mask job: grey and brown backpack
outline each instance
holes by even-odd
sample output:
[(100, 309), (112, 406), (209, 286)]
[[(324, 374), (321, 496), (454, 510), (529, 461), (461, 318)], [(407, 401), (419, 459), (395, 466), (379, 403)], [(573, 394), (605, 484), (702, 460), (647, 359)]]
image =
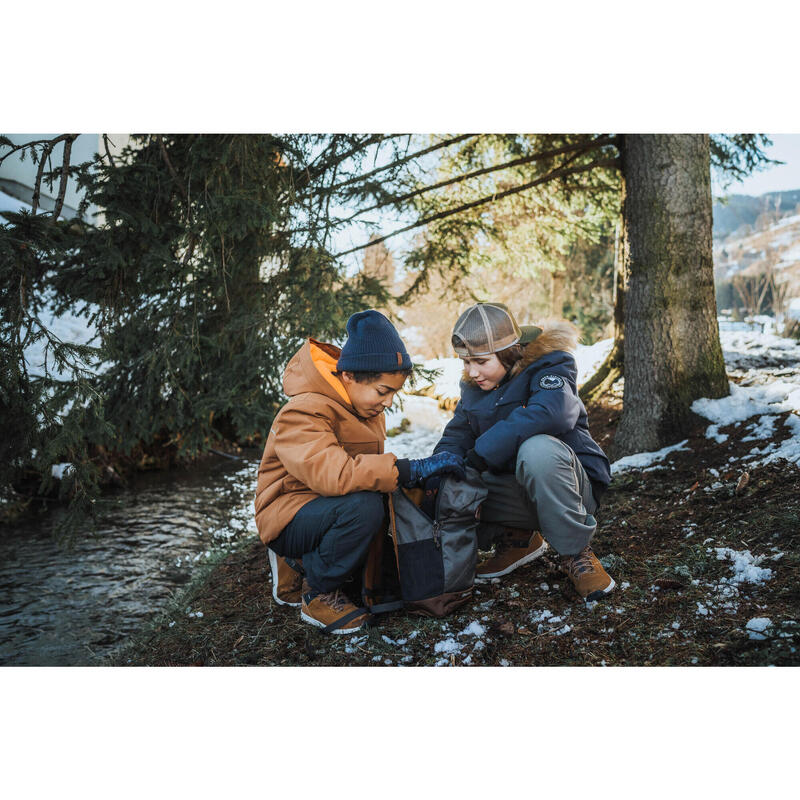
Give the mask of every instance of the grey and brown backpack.
[[(458, 480), (452, 476), (445, 476), (440, 484), (435, 502), (433, 519), (420, 508), (423, 494), (421, 489), (397, 489), (388, 498), (389, 533), (391, 541), (383, 534), (375, 538), (365, 565), (362, 581), (362, 595), (365, 606), (374, 614), (403, 607), (414, 613), (438, 617), (451, 613), (469, 601), (473, 594), (477, 552), (477, 526), (476, 511), (488, 493), (477, 471), (467, 467), (466, 480)], [(394, 552), (394, 559), (386, 552), (390, 547)]]

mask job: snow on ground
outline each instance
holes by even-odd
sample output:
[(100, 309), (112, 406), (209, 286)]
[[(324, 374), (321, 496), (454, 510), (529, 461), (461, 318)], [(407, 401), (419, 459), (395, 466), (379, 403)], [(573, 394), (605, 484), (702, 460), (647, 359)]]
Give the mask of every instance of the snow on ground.
[(610, 352), (613, 346), (613, 338), (602, 340), (590, 346), (579, 345), (575, 355), (578, 369), (578, 374), (577, 381), (580, 386), (589, 379), (603, 362)]
[[(72, 344), (96, 346), (97, 330), (88, 322), (87, 315), (96, 310), (88, 304), (82, 304), (81, 308), (75, 310), (81, 314), (68, 311), (58, 315), (53, 311), (51, 299), (39, 313), (39, 320), (52, 335), (66, 344)], [(58, 370), (46, 336), (43, 336), (24, 349), (25, 366), (31, 375), (42, 376), (47, 372), (57, 380), (69, 380), (72, 376), (69, 371)], [(94, 358), (85, 362), (75, 358), (78, 366), (91, 372), (97, 372), (102, 365)]]
[(484, 649), (485, 645), (483, 638), (486, 633), (486, 627), (475, 619), (461, 631), (455, 634), (450, 634), (445, 623), (443, 630), (449, 635), (433, 645), (433, 653), (442, 656), (436, 661), (435, 666), (445, 666), (454, 663), (455, 656), (461, 656), (469, 649), (469, 653), (460, 661), (464, 665), (470, 665), (473, 652)]
[(758, 566), (765, 560), (766, 556), (753, 556), (749, 550), (737, 551), (727, 547), (719, 547), (715, 549), (718, 560), (727, 560), (732, 563), (733, 575), (728, 578), (723, 578), (722, 582), (732, 585), (744, 583), (761, 584), (773, 576), (773, 571), (769, 568)]
[(689, 449), (686, 445), (689, 440), (684, 440), (677, 444), (665, 447), (658, 451), (646, 452), (639, 453), (624, 457), (611, 464), (611, 471), (613, 475), (628, 469), (649, 467), (661, 461), (670, 453), (678, 451), (684, 451)]
[[(456, 398), (460, 396), (460, 382), (463, 371), (463, 364), (460, 358), (452, 358), (430, 359), (424, 362), (424, 368), (429, 369), (441, 370), (440, 375), (433, 381), (434, 395), (443, 398)], [(420, 388), (430, 384), (420, 382)]]
[(762, 368), (773, 367), (778, 364), (800, 362), (800, 341), (752, 330), (728, 330), (722, 324), (726, 320), (720, 320), (720, 338), (724, 360), (729, 371), (733, 369)]
[[(749, 424), (748, 433), (741, 441), (759, 441), (763, 443), (763, 447), (755, 447), (744, 459), (749, 460), (756, 459), (752, 465), (769, 463), (778, 459), (783, 459), (800, 464), (800, 381), (800, 368), (792, 379), (776, 376), (776, 370), (765, 369), (756, 370), (759, 378), (770, 382), (746, 386), (730, 383), (731, 394), (727, 397), (716, 399), (701, 398), (693, 403), (692, 410), (714, 423), (707, 428), (706, 436), (720, 442), (724, 442), (728, 435), (719, 433), (719, 427), (743, 422), (757, 416), (758, 420)], [(777, 414), (792, 412), (782, 425), (790, 429), (792, 436), (779, 443), (772, 440), (777, 432)], [(800, 353), (798, 353), (798, 367), (800, 367)]]
[(32, 210), (32, 206), (5, 193), (0, 190), (0, 214), (3, 212), (11, 212), (18, 213), (23, 210), (29, 212)]
[(772, 625), (772, 621), (768, 618), (762, 617), (758, 617), (749, 620), (745, 626), (750, 639), (758, 640), (762, 640), (767, 638), (765, 634), (766, 630)]

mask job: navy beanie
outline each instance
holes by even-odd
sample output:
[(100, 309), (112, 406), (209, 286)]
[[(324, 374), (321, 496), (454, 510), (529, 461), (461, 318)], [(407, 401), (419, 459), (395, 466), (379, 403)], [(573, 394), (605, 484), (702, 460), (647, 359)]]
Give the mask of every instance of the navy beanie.
[(411, 369), (412, 362), (396, 329), (384, 315), (374, 310), (367, 310), (353, 314), (346, 323), (348, 338), (342, 349), (337, 364), (337, 370), (342, 371), (389, 372)]

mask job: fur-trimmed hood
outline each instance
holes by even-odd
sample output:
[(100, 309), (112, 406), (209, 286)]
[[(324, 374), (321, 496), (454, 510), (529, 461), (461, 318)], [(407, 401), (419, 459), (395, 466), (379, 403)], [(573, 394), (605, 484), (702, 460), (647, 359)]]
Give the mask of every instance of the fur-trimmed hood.
[[(563, 351), (574, 355), (577, 349), (579, 334), (577, 327), (566, 319), (554, 318), (548, 318), (540, 324), (541, 332), (535, 340), (523, 346), (523, 354), (521, 359), (513, 365), (508, 375), (509, 379), (513, 378), (533, 363), (544, 356), (557, 351)], [(464, 371), (462, 381), (471, 385), (477, 385)]]
[(524, 346), (522, 358), (511, 369), (508, 377), (512, 378), (543, 356), (556, 351), (565, 351), (574, 355), (577, 349), (579, 334), (577, 327), (566, 319), (551, 318), (546, 320), (540, 325), (542, 332), (535, 340)]

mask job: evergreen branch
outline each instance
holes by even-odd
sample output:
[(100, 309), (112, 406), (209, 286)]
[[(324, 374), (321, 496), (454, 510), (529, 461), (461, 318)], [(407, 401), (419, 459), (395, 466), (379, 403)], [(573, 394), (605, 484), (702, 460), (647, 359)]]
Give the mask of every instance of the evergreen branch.
[(162, 135), (157, 136), (162, 157), (175, 183), (183, 198), (188, 201), (188, 194), (185, 188), (181, 182), (175, 169), (169, 157)]
[[(309, 170), (314, 162), (307, 167), (305, 171), (309, 174), (312, 179), (319, 176), (329, 169), (336, 168), (343, 162), (365, 148), (382, 142), (395, 137), (397, 135), (389, 135), (373, 134), (365, 140), (344, 153), (338, 155), (333, 162), (318, 167), (314, 170)], [(335, 144), (332, 141), (331, 145)]]
[(338, 184), (333, 185), (324, 190), (321, 190), (318, 194), (325, 192), (333, 192), (352, 184), (367, 180), (375, 175), (398, 166), (435, 151), (458, 143), (466, 139), (471, 138), (478, 134), (465, 134), (449, 139), (443, 141), (424, 149), (403, 157), (389, 164), (373, 170), (365, 174), (348, 179)]
[(582, 166), (569, 168), (560, 167), (546, 175), (529, 182), (502, 192), (493, 194), (451, 209), (447, 209), (425, 218), (367, 243), (336, 254), (335, 259), (361, 250), (413, 229), (421, 227), (431, 222), (449, 217), (488, 203), (493, 202), (567, 175), (572, 175), (589, 171), (595, 168), (606, 167), (619, 167), (620, 162), (618, 158), (608, 158), (594, 161)]
[(617, 136), (601, 136), (587, 142), (563, 147), (518, 158), (499, 165), (486, 167), (429, 185), (405, 194), (360, 210), (343, 221), (348, 223), (360, 215), (383, 208), (388, 205), (397, 205), (431, 191), (459, 183), (466, 180), (499, 171), (543, 160), (567, 153), (574, 153), (570, 161), (579, 155), (603, 146), (616, 143)]
[(311, 167), (328, 151), (335, 147), (337, 141), (336, 134), (327, 148), (308, 165), (301, 170), (293, 180), (295, 188), (303, 188), (330, 169), (335, 168), (352, 156), (370, 146), (394, 137), (395, 135), (385, 136), (381, 134), (372, 134), (363, 141), (343, 153), (336, 156), (329, 162), (325, 162), (312, 170)]
[(20, 144), (15, 145), (6, 137), (0, 137), (0, 146), (5, 146), (9, 148), (9, 151), (0, 157), (0, 165), (7, 158), (16, 153), (27, 149), (34, 150), (40, 146), (54, 145), (66, 135), (62, 134), (54, 139), (44, 139), (34, 140)]

